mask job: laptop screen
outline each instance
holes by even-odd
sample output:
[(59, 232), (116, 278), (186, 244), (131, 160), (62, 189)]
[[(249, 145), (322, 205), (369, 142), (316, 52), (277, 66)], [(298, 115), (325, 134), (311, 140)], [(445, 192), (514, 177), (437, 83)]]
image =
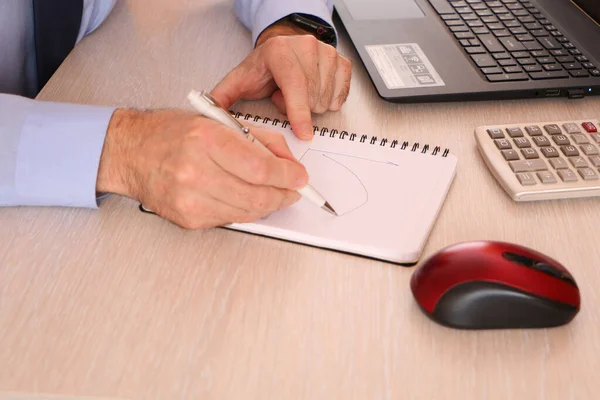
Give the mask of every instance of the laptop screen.
[(596, 23), (600, 24), (600, 0), (571, 0), (576, 4), (592, 18)]

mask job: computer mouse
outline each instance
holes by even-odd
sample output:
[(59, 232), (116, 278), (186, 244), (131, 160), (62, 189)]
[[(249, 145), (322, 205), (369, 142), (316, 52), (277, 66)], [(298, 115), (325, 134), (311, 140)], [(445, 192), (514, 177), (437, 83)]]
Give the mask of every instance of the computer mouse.
[(447, 247), (429, 257), (416, 269), (411, 278), (412, 293), (423, 311), (436, 322), (449, 327), (464, 329), (500, 329), (556, 327), (570, 322), (580, 310), (580, 291), (573, 277), (565, 267), (555, 260), (541, 253), (516, 244), (494, 241), (474, 241), (461, 243)]

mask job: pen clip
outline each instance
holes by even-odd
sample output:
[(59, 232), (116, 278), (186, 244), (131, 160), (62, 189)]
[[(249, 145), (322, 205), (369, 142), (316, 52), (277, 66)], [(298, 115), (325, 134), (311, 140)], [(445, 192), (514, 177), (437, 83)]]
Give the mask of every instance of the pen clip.
[(227, 115), (227, 118), (241, 130), (246, 134), (249, 134), (249, 129), (240, 123), (237, 118), (234, 117), (228, 110), (221, 106), (219, 102), (208, 92), (203, 89), (200, 93), (193, 91), (189, 94), (195, 95), (194, 94), (199, 96), (205, 100), (209, 104), (213, 107), (219, 108), (223, 113)]

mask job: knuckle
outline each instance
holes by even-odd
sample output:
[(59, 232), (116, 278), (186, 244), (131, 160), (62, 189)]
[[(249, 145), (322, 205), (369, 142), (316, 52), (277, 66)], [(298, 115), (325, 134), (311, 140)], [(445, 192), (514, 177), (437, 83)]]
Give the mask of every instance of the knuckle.
[(274, 202), (272, 193), (268, 190), (258, 190), (254, 195), (252, 201), (252, 205), (254, 210), (262, 212), (267, 212), (275, 209), (274, 206)]
[(252, 175), (253, 179), (253, 183), (257, 184), (262, 185), (266, 184), (269, 180), (271, 172), (268, 163), (264, 157), (256, 157), (250, 164), (250, 171)]
[(182, 162), (176, 168), (173, 173), (175, 183), (180, 186), (187, 186), (191, 184), (195, 179), (196, 175), (196, 171), (194, 167), (190, 164)]

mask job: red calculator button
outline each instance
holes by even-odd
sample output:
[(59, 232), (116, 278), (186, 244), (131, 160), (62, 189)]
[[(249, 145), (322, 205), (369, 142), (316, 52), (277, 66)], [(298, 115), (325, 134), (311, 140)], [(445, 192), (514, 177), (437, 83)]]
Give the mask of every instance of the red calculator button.
[(583, 128), (589, 133), (596, 133), (597, 131), (597, 129), (595, 125), (591, 122), (585, 122), (583, 123), (582, 124)]

